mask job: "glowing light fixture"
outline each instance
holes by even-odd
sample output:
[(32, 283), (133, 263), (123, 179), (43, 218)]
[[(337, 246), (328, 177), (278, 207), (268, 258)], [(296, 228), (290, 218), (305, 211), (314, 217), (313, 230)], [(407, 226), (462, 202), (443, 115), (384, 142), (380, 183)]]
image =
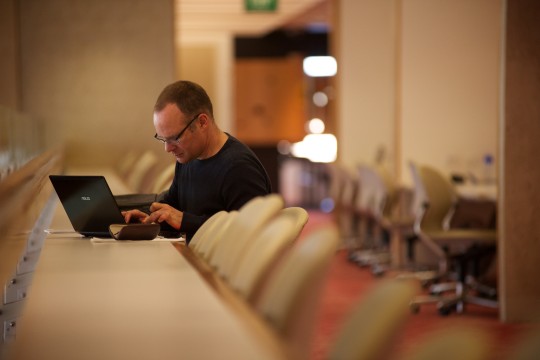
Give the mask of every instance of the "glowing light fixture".
[(305, 136), (303, 141), (292, 144), (291, 151), (294, 156), (308, 159), (313, 162), (329, 163), (335, 161), (337, 157), (337, 140), (335, 136), (331, 134), (310, 134)]
[(310, 133), (319, 134), (323, 133), (325, 129), (325, 125), (323, 121), (318, 118), (314, 118), (309, 121), (307, 125), (309, 134)]
[(312, 56), (306, 57), (303, 61), (303, 70), (305, 74), (311, 77), (325, 77), (334, 76), (337, 72), (337, 63), (335, 59), (331, 56)]
[(319, 107), (325, 107), (328, 103), (328, 97), (324, 92), (320, 91), (313, 93), (312, 99), (314, 104)]

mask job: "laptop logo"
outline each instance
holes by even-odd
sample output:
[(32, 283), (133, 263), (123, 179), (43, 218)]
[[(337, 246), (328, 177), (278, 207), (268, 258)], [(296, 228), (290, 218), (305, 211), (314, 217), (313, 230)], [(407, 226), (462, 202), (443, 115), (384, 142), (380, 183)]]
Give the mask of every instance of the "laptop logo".
[(92, 199), (88, 196), (82, 196), (81, 199), (85, 201), (89, 201)]

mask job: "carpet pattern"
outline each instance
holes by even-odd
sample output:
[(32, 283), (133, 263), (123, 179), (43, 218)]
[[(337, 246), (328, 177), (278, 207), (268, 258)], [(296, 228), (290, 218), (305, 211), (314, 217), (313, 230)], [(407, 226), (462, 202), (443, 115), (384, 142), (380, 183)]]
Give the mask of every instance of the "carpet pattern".
[[(505, 324), (499, 321), (497, 310), (489, 309), (474, 305), (467, 305), (465, 312), (461, 314), (452, 313), (448, 316), (439, 315), (435, 305), (423, 305), (419, 313), (410, 315), (404, 327), (396, 339), (392, 339), (388, 345), (392, 348), (389, 359), (397, 359), (408, 353), (428, 335), (437, 330), (456, 326), (471, 329), (476, 329), (488, 335), (490, 352), (490, 359), (498, 360), (509, 359), (514, 346), (527, 334), (534, 329), (532, 324)], [(336, 254), (330, 266), (322, 296), (320, 309), (317, 315), (314, 339), (310, 356), (311, 360), (320, 360), (325, 359), (345, 318), (354, 305), (381, 280), (373, 276), (368, 268), (362, 268), (348, 260), (346, 250), (340, 250)], [(306, 225), (301, 237), (321, 226), (327, 225), (333, 222), (331, 215), (317, 212), (310, 212), (310, 219)], [(396, 274), (388, 273), (385, 278)]]

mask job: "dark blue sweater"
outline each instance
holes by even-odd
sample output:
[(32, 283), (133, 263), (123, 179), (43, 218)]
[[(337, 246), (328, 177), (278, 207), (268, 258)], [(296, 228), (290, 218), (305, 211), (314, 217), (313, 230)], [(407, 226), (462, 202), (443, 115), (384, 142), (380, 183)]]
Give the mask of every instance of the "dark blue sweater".
[(271, 193), (271, 183), (266, 171), (252, 150), (228, 133), (229, 138), (217, 154), (208, 159), (200, 160), (195, 159), (185, 164), (177, 163), (173, 182), (162, 202), (166, 203), (183, 212), (183, 217), (180, 231), (186, 233), (188, 241), (205, 221), (214, 214), (222, 210), (230, 211), (237, 210), (252, 198)]

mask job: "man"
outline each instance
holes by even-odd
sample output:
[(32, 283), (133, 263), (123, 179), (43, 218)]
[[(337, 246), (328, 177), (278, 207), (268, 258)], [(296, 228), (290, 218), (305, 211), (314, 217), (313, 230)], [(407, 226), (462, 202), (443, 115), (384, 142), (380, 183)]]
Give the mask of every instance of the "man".
[(163, 143), (166, 151), (175, 156), (177, 162), (173, 183), (161, 203), (154, 202), (150, 207), (150, 215), (138, 210), (122, 212), (127, 223), (134, 220), (146, 223), (156, 222), (162, 224), (166, 223), (177, 231), (186, 233), (188, 241), (202, 224), (215, 213), (222, 210), (237, 210), (252, 198), (269, 194), (271, 190), (271, 184), (265, 169), (255, 155), (248, 147), (232, 136), (220, 130), (214, 120), (212, 103), (204, 89), (195, 83), (187, 81), (178, 81), (167, 86), (160, 94), (154, 107), (153, 123), (156, 130), (155, 138)]

